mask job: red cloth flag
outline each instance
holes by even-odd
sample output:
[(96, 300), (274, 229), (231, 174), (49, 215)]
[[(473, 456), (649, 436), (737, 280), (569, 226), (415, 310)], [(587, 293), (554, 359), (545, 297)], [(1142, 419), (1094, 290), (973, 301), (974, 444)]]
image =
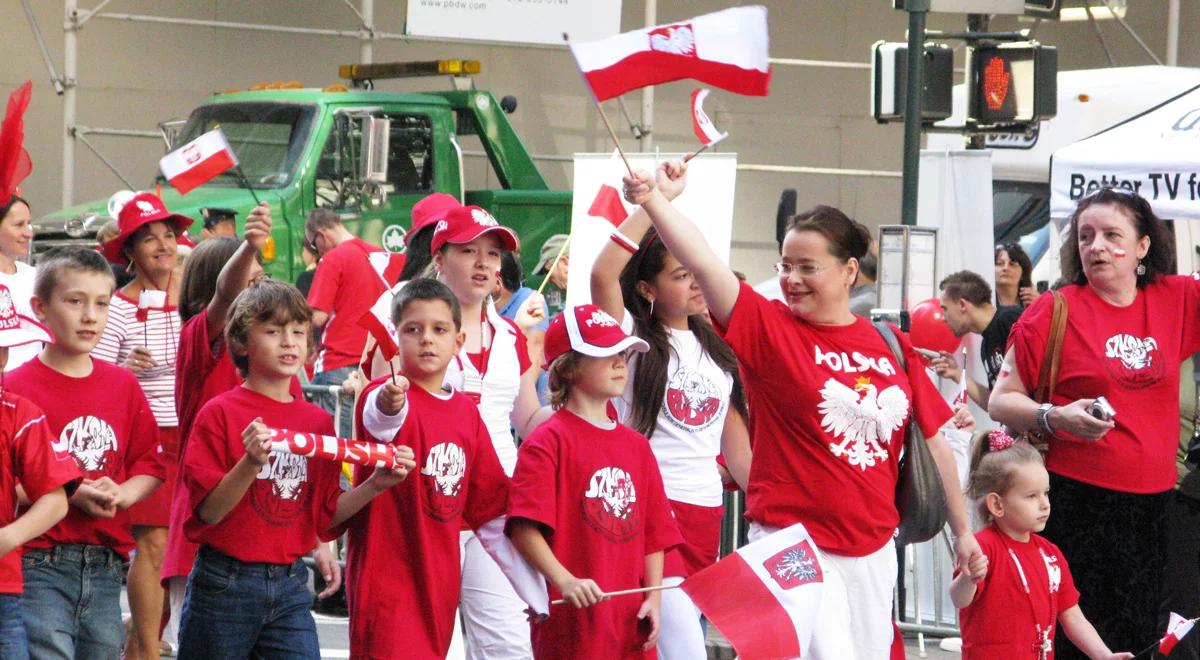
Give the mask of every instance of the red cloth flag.
[(597, 100), (603, 101), (646, 86), (691, 78), (737, 94), (767, 96), (771, 72), (768, 59), (767, 9), (762, 6), (743, 6), (703, 15), (683, 22), (631, 31), (593, 42), (572, 43), (570, 47), (585, 78)]
[[(359, 319), (358, 324), (366, 329), (375, 340), (381, 356), (385, 361), (390, 361), (398, 352), (398, 345), (395, 339), (395, 327), (391, 320), (391, 308), (393, 299), (398, 289), (390, 288), (383, 292), (371, 308)], [(372, 376), (367, 368), (365, 371), (368, 377)]]
[(160, 160), (160, 169), (171, 185), (181, 194), (185, 194), (234, 167), (238, 164), (236, 156), (220, 128), (216, 128), (202, 135), (180, 148), (169, 153)]
[(693, 120), (693, 130), (700, 142), (706, 147), (710, 147), (727, 137), (729, 133), (723, 133), (718, 130), (704, 111), (702, 106), (704, 101), (709, 93), (709, 89), (699, 88), (694, 90), (691, 96)]
[(396, 253), (385, 251), (367, 253), (368, 259), (373, 269), (380, 277), (385, 287), (389, 288), (397, 284), (406, 262), (406, 256), (402, 253)]
[(607, 184), (602, 184), (587, 213), (591, 216), (605, 219), (615, 227), (619, 227), (622, 222), (628, 217), (629, 213), (621, 199), (620, 195), (615, 188)]
[(1160, 641), (1158, 647), (1159, 653), (1164, 656), (1168, 656), (1174, 648), (1192, 629), (1197, 619), (1186, 619), (1182, 616), (1174, 612), (1170, 612), (1168, 625), (1166, 634)]
[(271, 433), (270, 451), (280, 451), (296, 455), (374, 467), (396, 468), (400, 464), (393, 445), (348, 439), (320, 434), (273, 428), (268, 428)]
[(730, 642), (743, 660), (758, 660), (805, 657), (811, 639), (823, 585), (823, 573), (814, 543), (803, 525), (798, 523), (741, 548), (714, 564), (685, 579), (681, 587), (705, 615)]

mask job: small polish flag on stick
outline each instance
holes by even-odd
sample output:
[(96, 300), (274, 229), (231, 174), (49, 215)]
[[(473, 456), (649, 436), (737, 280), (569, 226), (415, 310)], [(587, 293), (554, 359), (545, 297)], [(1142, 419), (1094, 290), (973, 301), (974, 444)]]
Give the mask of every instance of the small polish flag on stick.
[(394, 287), (383, 292), (369, 310), (360, 317), (358, 325), (368, 330), (369, 334), (374, 338), (381, 356), (386, 361), (390, 361), (398, 354), (398, 346), (395, 339), (395, 327), (391, 320), (391, 310), (392, 302), (399, 289)]
[(1134, 658), (1146, 656), (1152, 652), (1157, 644), (1158, 653), (1164, 657), (1168, 656), (1179, 642), (1190, 633), (1198, 619), (1187, 619), (1174, 612), (1170, 612), (1166, 634), (1156, 644), (1152, 644), (1135, 655)]
[(332, 436), (274, 428), (270, 428), (271, 435), (270, 450), (289, 453), (294, 455), (342, 462), (360, 465), (395, 469), (401, 465), (392, 445), (379, 443), (340, 438)]
[(217, 127), (160, 159), (160, 169), (171, 185), (181, 194), (185, 194), (238, 165), (238, 161), (229, 143), (221, 130)]
[(807, 657), (823, 587), (823, 572), (814, 542), (802, 524), (798, 523), (743, 547), (714, 564), (685, 579), (681, 586), (697, 606), (730, 642), (743, 660), (758, 660)]
[(704, 111), (702, 106), (710, 91), (704, 88), (698, 88), (691, 94), (694, 133), (705, 148), (711, 147), (727, 137), (729, 133), (723, 133), (718, 130)]
[(383, 282), (384, 286), (390, 288), (398, 282), (406, 262), (406, 256), (401, 253), (382, 251), (368, 253), (368, 259), (373, 269), (379, 276)]
[(603, 219), (612, 224), (614, 228), (609, 239), (631, 254), (636, 253), (639, 247), (637, 243), (620, 232), (618, 228), (628, 218), (629, 213), (616, 189), (608, 184), (601, 184), (596, 196), (587, 212), (589, 216)]

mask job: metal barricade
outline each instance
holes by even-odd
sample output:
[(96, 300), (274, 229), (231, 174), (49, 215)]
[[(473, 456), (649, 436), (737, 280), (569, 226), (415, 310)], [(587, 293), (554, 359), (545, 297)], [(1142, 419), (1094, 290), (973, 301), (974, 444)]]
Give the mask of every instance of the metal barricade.
[[(301, 385), (301, 389), (307, 400), (311, 402), (315, 394), (328, 394), (332, 396), (334, 400), (334, 404), (333, 423), (334, 429), (340, 428), (340, 420), (343, 413), (341, 399), (342, 387), (339, 385), (316, 385), (305, 383)], [(352, 414), (352, 411), (347, 411), (346, 414)]]

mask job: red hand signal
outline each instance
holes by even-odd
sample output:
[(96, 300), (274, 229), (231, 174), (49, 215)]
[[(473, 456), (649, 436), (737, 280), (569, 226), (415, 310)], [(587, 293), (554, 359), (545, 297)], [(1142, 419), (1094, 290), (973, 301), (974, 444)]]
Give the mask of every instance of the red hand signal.
[(984, 67), (984, 98), (988, 109), (995, 111), (1002, 109), (1007, 98), (1011, 80), (1011, 74), (1007, 72), (1003, 58), (997, 56), (991, 58)]

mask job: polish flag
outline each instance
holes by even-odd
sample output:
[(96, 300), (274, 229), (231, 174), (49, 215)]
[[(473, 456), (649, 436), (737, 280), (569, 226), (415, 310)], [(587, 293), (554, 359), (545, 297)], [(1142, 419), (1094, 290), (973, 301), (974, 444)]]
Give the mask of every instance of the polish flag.
[(385, 287), (390, 288), (398, 282), (406, 262), (405, 254), (384, 251), (368, 252), (368, 259), (373, 269), (381, 279)]
[[(368, 311), (359, 318), (358, 325), (366, 329), (375, 340), (381, 356), (385, 361), (390, 361), (398, 352), (398, 346), (395, 339), (395, 327), (391, 320), (391, 310), (392, 302), (400, 287), (396, 285), (384, 291)], [(369, 361), (363, 371), (370, 377)]]
[(709, 93), (709, 89), (698, 88), (691, 94), (691, 103), (693, 119), (693, 130), (700, 142), (706, 147), (710, 147), (728, 137), (728, 133), (723, 133), (718, 130), (703, 110), (703, 103)]
[(160, 160), (160, 169), (171, 185), (181, 194), (185, 194), (234, 167), (238, 164), (236, 156), (221, 129), (217, 128), (202, 135), (180, 148), (169, 153)]
[(605, 219), (616, 228), (630, 215), (617, 190), (608, 184), (602, 184), (587, 212), (591, 216)]
[(1168, 656), (1177, 644), (1191, 631), (1197, 620), (1198, 619), (1186, 619), (1180, 615), (1174, 612), (1170, 612), (1168, 625), (1166, 634), (1160, 641), (1158, 647), (1159, 653), (1164, 656)]
[(758, 660), (805, 657), (810, 643), (823, 587), (823, 573), (814, 543), (802, 524), (798, 523), (741, 548), (718, 562), (685, 579), (681, 587), (705, 615), (730, 642), (742, 660)]
[(601, 40), (570, 45), (579, 67), (597, 100), (603, 101), (646, 86), (690, 78), (739, 94), (766, 97), (771, 73), (768, 58), (767, 11), (762, 5), (731, 8), (678, 23), (658, 26), (624, 33)]

